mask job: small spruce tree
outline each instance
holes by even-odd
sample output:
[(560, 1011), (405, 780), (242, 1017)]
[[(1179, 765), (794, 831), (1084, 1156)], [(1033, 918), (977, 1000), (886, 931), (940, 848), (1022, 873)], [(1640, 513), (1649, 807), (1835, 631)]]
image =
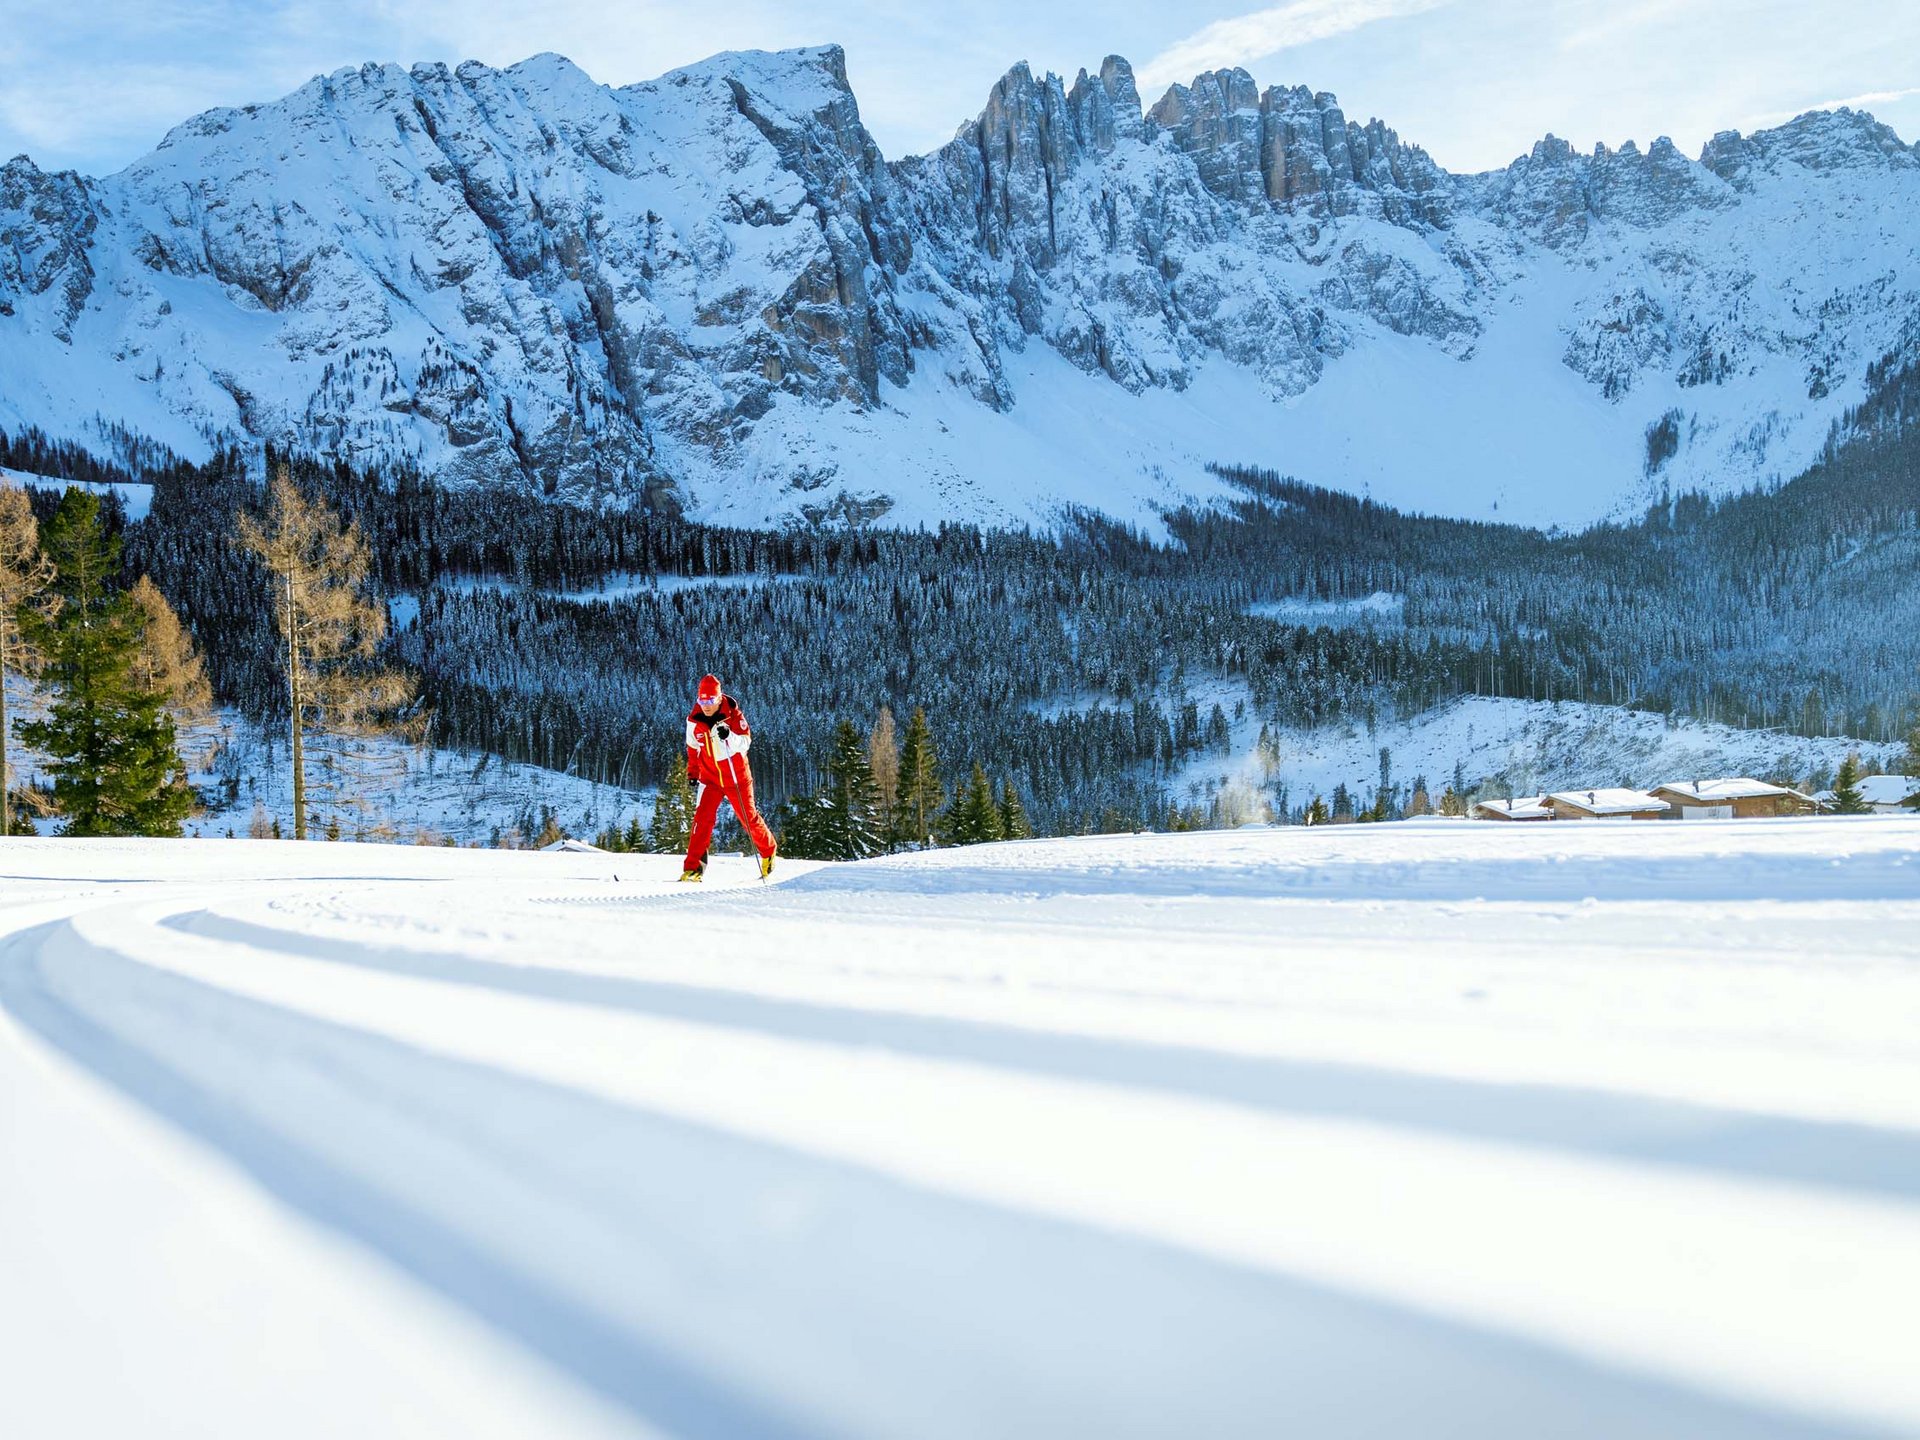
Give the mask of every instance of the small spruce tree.
[(898, 842), (924, 848), (933, 843), (935, 823), (945, 803), (945, 793), (939, 775), (939, 763), (934, 740), (924, 709), (917, 707), (910, 718), (902, 743), (899, 773), (895, 835)]
[[(684, 853), (690, 841), (696, 806), (696, 794), (690, 779), (684, 748), (677, 748), (665, 778), (657, 791), (651, 825), (643, 848), (654, 853), (667, 854)], [(639, 823), (637, 815), (633, 823), (636, 831)]]
[(1003, 777), (1001, 787), (999, 810), (1001, 838), (1011, 840), (1032, 838), (1033, 832), (1020, 797), (1009, 778)]
[(828, 830), (828, 803), (822, 794), (798, 796), (782, 806), (775, 819), (779, 850), (783, 856), (800, 859), (835, 859)]
[(1857, 753), (1849, 753), (1842, 762), (1833, 786), (1833, 808), (1837, 813), (1851, 815), (1871, 813), (1871, 808), (1859, 786), (1861, 775), (1861, 762)]
[(877, 855), (886, 849), (885, 837), (878, 824), (879, 794), (867, 753), (857, 729), (850, 721), (843, 721), (837, 726), (827, 766), (828, 777), (822, 796), (826, 806), (822, 840), (828, 852), (825, 858), (851, 861)]
[(1000, 815), (994, 799), (993, 791), (982, 766), (976, 762), (968, 782), (958, 790), (951, 805), (941, 818), (941, 839), (943, 844), (955, 846), (991, 842), (1002, 838)]
[(45, 550), (54, 570), (49, 588), (56, 602), (48, 611), (25, 614), (27, 637), (46, 658), (45, 679), (56, 694), (45, 718), (22, 727), (22, 737), (48, 755), (56, 804), (71, 835), (177, 835), (193, 800), (176, 747), (174, 726), (160, 695), (144, 688), (135, 671), (144, 632), (143, 612), (125, 595), (110, 588), (119, 565), (119, 545), (101, 527), (99, 499), (77, 488), (68, 489), (45, 535)]

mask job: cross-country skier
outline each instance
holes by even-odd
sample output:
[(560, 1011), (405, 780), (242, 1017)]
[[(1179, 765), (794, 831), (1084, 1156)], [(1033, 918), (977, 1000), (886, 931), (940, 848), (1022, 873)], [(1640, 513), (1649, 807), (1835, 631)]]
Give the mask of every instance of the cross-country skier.
[(686, 723), (687, 764), (689, 777), (697, 786), (696, 809), (681, 881), (701, 881), (721, 798), (726, 798), (756, 847), (762, 880), (772, 872), (777, 842), (754, 804), (752, 777), (747, 758), (750, 742), (750, 728), (737, 702), (723, 692), (719, 679), (708, 673), (699, 682), (696, 704)]

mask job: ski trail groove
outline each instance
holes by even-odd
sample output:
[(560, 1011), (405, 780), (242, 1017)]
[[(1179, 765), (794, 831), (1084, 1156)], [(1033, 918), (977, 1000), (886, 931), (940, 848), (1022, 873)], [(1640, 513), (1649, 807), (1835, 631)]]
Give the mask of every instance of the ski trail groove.
[(871, 1047), (910, 1055), (1225, 1102), (1274, 1112), (1347, 1119), (1691, 1170), (1920, 1201), (1920, 1132), (1744, 1113), (1690, 1103), (1549, 1086), (1519, 1087), (1087, 1035), (1049, 1033), (1012, 1025), (745, 994), (730, 990), (502, 962), (310, 935), (201, 909), (162, 917), (165, 928), (278, 953), (427, 980), (847, 1047)]
[[(1920, 1413), (1920, 1386), (1903, 1339), (1827, 1341), (1847, 1319), (1899, 1292), (1920, 1293), (1920, 1217), (1908, 1209), (1763, 1184), (1738, 1185), (1349, 1123), (1267, 1115), (1128, 1088), (1010, 1076), (989, 1067), (791, 1040), (340, 967), (209, 939), (159, 924), (179, 907), (146, 903), (79, 915), (71, 928), (92, 952), (449, 1060), (862, 1167), (920, 1189), (1166, 1244), (1217, 1261), (1340, 1288), (1475, 1328), (1540, 1337), (1588, 1359), (1733, 1396), (1756, 1391), (1787, 1407), (1878, 1421)], [(1648, 1298), (1676, 1265), (1688, 1269), (1698, 1288)], [(1649, 1247), (1647, 1217), (1658, 1214), (1665, 1232)], [(1794, 1294), (1794, 1323), (1781, 1323), (1777, 1307)], [(1536, 1285), (1543, 1271), (1562, 1276), (1553, 1292)], [(1418, 1211), (1399, 1204), (1403, 1192), (1424, 1197)]]
[[(754, 1145), (502, 1072), (436, 1056), (151, 968), (63, 922), (14, 940), (0, 955), (0, 1000), (39, 1035), (236, 1159), (284, 1201), (353, 1235), (644, 1418), (689, 1435), (1061, 1434), (1061, 1428), (1145, 1437), (1196, 1426), (1213, 1435), (1269, 1435), (1276, 1415), (1338, 1415), (1347, 1434), (1399, 1436), (1435, 1403), (1443, 1403), (1484, 1432), (1521, 1412), (1560, 1436), (1846, 1436), (1848, 1426), (1766, 1414), (1644, 1377), (1621, 1377), (1529, 1345), (1112, 1235), (920, 1191), (821, 1158)], [(608, 1292), (569, 1293), (601, 1274), (644, 1288), (651, 1272), (685, 1266), (688, 1251), (703, 1256), (678, 1286), (655, 1273), (654, 1325), (698, 1330), (686, 1308), (699, 1291), (751, 1281), (751, 1310), (729, 1303), (708, 1325), (734, 1340), (734, 1364), (801, 1349), (797, 1360), (755, 1379), (790, 1396), (881, 1389), (869, 1408), (809, 1424), (762, 1408), (647, 1347), (648, 1306)], [(616, 1188), (570, 1142), (587, 1108), (596, 1139), (660, 1161), (669, 1193), (650, 1195), (647, 1177)], [(841, 1258), (864, 1253), (873, 1270), (828, 1284), (763, 1284), (824, 1242)], [(515, 1263), (556, 1249), (584, 1251), (558, 1284)], [(929, 1344), (901, 1322), (948, 1309), (963, 1322)], [(229, 1064), (274, 1080), (237, 1105), (223, 1074)], [(1185, 1337), (1161, 1309), (1210, 1315), (1204, 1335)], [(774, 1231), (745, 1262), (727, 1253), (766, 1224), (770, 1204)], [(681, 1227), (660, 1250), (647, 1250), (648, 1223)], [(428, 1170), (443, 1182), (409, 1191), (409, 1180)], [(1394, 1388), (1369, 1383), (1381, 1365), (1397, 1376)], [(712, 1234), (678, 1218), (717, 1217)], [(486, 1222), (504, 1210), (512, 1223), (506, 1234)], [(778, 1312), (752, 1326), (770, 1298)]]

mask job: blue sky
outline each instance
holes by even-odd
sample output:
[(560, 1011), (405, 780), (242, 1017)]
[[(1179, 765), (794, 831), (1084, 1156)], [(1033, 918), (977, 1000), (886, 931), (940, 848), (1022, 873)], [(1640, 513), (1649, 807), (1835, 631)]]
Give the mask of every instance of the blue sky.
[(210, 106), (275, 99), (320, 72), (371, 59), (512, 62), (547, 49), (567, 54), (603, 83), (630, 84), (720, 50), (841, 42), (866, 121), (890, 157), (934, 147), (979, 109), (992, 82), (1018, 59), (1069, 76), (1115, 52), (1133, 60), (1149, 103), (1171, 80), (1237, 63), (1264, 83), (1304, 84), (1338, 94), (1353, 119), (1379, 115), (1454, 171), (1500, 166), (1551, 130), (1583, 148), (1668, 135), (1691, 154), (1717, 129), (1773, 125), (1803, 110), (1847, 103), (1873, 111), (1910, 141), (1920, 137), (1920, 0), (1288, 0), (1266, 7), (1231, 1), (952, 0), (948, 3), (591, 0), (0, 0), (0, 158), (26, 151), (43, 165), (106, 174), (145, 153), (171, 125)]

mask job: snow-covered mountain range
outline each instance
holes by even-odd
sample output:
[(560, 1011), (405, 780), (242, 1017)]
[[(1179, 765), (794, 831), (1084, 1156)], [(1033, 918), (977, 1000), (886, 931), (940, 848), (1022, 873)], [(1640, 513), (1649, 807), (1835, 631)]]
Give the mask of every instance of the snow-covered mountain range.
[(1143, 107), (1129, 66), (1117, 57), (1067, 83), (1016, 65), (942, 150), (887, 162), (862, 124), (839, 48), (722, 55), (647, 83), (613, 90), (551, 54), (509, 68), (370, 65), (322, 76), (275, 104), (212, 111), (177, 127), (150, 156), (106, 179), (43, 172), (24, 156), (0, 168), (0, 428), (32, 425), (106, 449), (117, 425), (196, 457), (228, 439), (266, 440), (369, 461), (409, 456), (441, 476), (760, 526), (800, 518), (1043, 522), (1064, 503), (1145, 518), (1156, 505), (1218, 491), (1207, 462), (1255, 463), (1408, 507), (1539, 523), (1575, 523), (1635, 508), (1663, 486), (1722, 491), (1796, 473), (1813, 458), (1882, 355), (1912, 345), (1920, 303), (1920, 154), (1866, 114), (1823, 111), (1756, 135), (1721, 134), (1693, 161), (1664, 141), (1583, 155), (1551, 137), (1501, 172), (1455, 177), (1380, 122), (1349, 122), (1330, 94), (1258, 86), (1243, 70), (1208, 73)]

